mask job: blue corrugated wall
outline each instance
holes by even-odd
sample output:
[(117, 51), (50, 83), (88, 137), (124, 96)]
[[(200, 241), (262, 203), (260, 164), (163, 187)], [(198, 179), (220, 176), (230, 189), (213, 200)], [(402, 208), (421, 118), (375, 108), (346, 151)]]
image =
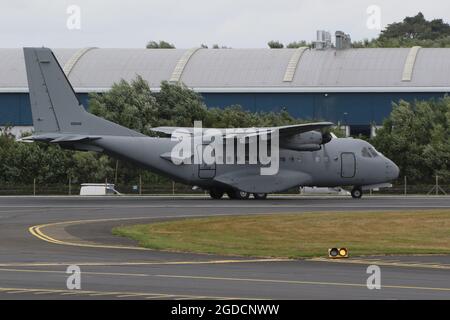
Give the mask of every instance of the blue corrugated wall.
[[(326, 120), (351, 125), (367, 125), (372, 123), (381, 124), (384, 118), (388, 116), (392, 108), (392, 101), (398, 101), (402, 99), (409, 101), (442, 97), (445, 93), (330, 93), (326, 95), (321, 93), (203, 93), (203, 97), (208, 107), (223, 107), (239, 103), (244, 109), (252, 111), (276, 111), (285, 110), (295, 117), (311, 120)], [(28, 93), (0, 93), (0, 125), (16, 125), (25, 126), (32, 125), (32, 120)], [(78, 94), (79, 100), (87, 107), (88, 94)]]
[[(5, 126), (5, 125), (28, 126), (32, 126), (32, 120), (30, 103), (28, 93), (0, 93), (0, 125)], [(83, 105), (86, 106), (88, 105), (88, 94), (77, 94), (78, 98)]]
[(420, 100), (427, 100), (433, 98), (443, 97), (446, 93), (330, 93), (326, 94), (320, 93), (229, 93), (225, 94), (221, 93), (203, 93), (206, 104), (210, 107), (224, 107), (233, 104), (241, 104), (245, 109), (253, 111), (275, 111), (286, 110), (294, 117), (311, 120), (325, 120), (343, 124), (354, 125), (368, 125), (374, 123), (381, 126), (383, 119), (389, 116), (392, 109), (392, 101), (397, 102), (402, 99), (407, 101)]

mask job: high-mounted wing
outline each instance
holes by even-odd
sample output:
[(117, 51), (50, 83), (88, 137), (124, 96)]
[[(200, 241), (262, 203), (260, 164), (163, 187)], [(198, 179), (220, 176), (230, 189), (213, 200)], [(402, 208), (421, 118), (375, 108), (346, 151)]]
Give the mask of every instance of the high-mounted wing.
[(151, 128), (151, 131), (162, 133), (168, 136), (170, 136), (176, 131), (182, 133), (190, 134), (192, 135), (194, 131), (193, 132), (194, 128), (192, 127), (175, 127), (165, 126), (161, 126), (159, 127)]
[(334, 125), (332, 122), (319, 122), (315, 123), (310, 123), (294, 125), (284, 126), (280, 127), (276, 127), (273, 129), (278, 129), (280, 137), (286, 137), (290, 136), (311, 131), (319, 130), (330, 127)]
[[(243, 138), (264, 134), (273, 133), (278, 130), (280, 138), (283, 137), (289, 137), (294, 135), (311, 131), (318, 130), (329, 127), (334, 124), (330, 122), (317, 122), (315, 123), (309, 123), (275, 127), (247, 128), (240, 128), (238, 132), (227, 132), (227, 129), (221, 128), (215, 128), (215, 130), (219, 130), (222, 134), (224, 138), (232, 138), (236, 137)], [(170, 136), (175, 132), (181, 134), (185, 134), (194, 135), (194, 127), (175, 127), (163, 126), (150, 129), (153, 131), (163, 133)], [(213, 128), (202, 128), (204, 133)]]

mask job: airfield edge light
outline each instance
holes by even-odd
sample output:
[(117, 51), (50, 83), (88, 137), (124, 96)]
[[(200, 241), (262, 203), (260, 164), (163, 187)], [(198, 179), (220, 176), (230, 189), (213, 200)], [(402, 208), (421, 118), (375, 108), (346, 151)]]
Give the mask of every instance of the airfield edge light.
[(334, 259), (344, 258), (348, 258), (348, 249), (346, 248), (337, 248), (333, 247), (335, 248), (329, 248), (328, 251), (328, 257)]

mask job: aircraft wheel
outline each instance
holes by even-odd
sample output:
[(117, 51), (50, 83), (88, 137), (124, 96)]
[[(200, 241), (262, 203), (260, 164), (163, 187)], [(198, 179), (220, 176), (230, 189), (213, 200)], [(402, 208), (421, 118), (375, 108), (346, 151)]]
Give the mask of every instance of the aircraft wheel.
[(248, 192), (240, 191), (236, 192), (238, 193), (239, 199), (244, 199), (244, 200), (249, 198), (250, 197), (250, 193)]
[(215, 189), (213, 189), (209, 191), (209, 193), (212, 199), (221, 199), (224, 193), (223, 191)]
[(254, 193), (253, 195), (254, 199), (259, 200), (263, 200), (267, 198), (267, 193)]
[(362, 197), (363, 193), (361, 188), (359, 187), (354, 187), (351, 192), (351, 196), (356, 199), (358, 199)]
[(237, 199), (236, 192), (235, 190), (229, 190), (231, 191), (226, 191), (226, 193), (230, 199)]
[(234, 199), (239, 200), (248, 199), (250, 195), (250, 193), (242, 191), (236, 190), (230, 190), (232, 191), (227, 191), (227, 194), (230, 199)]

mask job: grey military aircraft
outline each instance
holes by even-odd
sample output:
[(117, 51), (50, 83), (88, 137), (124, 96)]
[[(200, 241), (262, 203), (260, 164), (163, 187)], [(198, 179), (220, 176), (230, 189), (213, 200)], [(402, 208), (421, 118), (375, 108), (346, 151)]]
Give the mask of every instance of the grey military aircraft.
[[(266, 136), (266, 143), (258, 139), (257, 148), (267, 143), (268, 154), (275, 154), (274, 145), (278, 149), (272, 160), (277, 170), (270, 174), (261, 174), (263, 168), (267, 168), (267, 163), (249, 161), (250, 155), (248, 149), (239, 161), (208, 162), (199, 156), (200, 162), (190, 161), (195, 156), (202, 153), (214, 139), (205, 140), (204, 134), (208, 129), (200, 129), (201, 135), (199, 139), (193, 128), (158, 127), (153, 130), (164, 136), (150, 137), (89, 113), (79, 102), (71, 85), (51, 50), (47, 48), (24, 48), (24, 53), (28, 82), (34, 129), (34, 134), (24, 140), (57, 144), (64, 148), (76, 150), (101, 152), (116, 158), (125, 160), (177, 181), (208, 191), (212, 199), (220, 199), (226, 193), (230, 199), (248, 199), (252, 194), (254, 199), (265, 199), (268, 193), (279, 192), (292, 188), (302, 186), (332, 187), (337, 186), (352, 186), (352, 198), (360, 198), (365, 190), (386, 186), (399, 175), (399, 168), (390, 160), (377, 151), (366, 141), (350, 138), (338, 138), (325, 131), (334, 123), (326, 122), (311, 123), (267, 128), (250, 128), (239, 135), (235, 133), (231, 134), (225, 129), (216, 129), (214, 137), (221, 136), (226, 142), (237, 141), (232, 150), (236, 151), (238, 144), (249, 145), (251, 138)], [(190, 151), (175, 158), (173, 151), (181, 141), (194, 143)], [(234, 152), (233, 158), (239, 157), (238, 152)], [(277, 138), (278, 144), (270, 144)]]

